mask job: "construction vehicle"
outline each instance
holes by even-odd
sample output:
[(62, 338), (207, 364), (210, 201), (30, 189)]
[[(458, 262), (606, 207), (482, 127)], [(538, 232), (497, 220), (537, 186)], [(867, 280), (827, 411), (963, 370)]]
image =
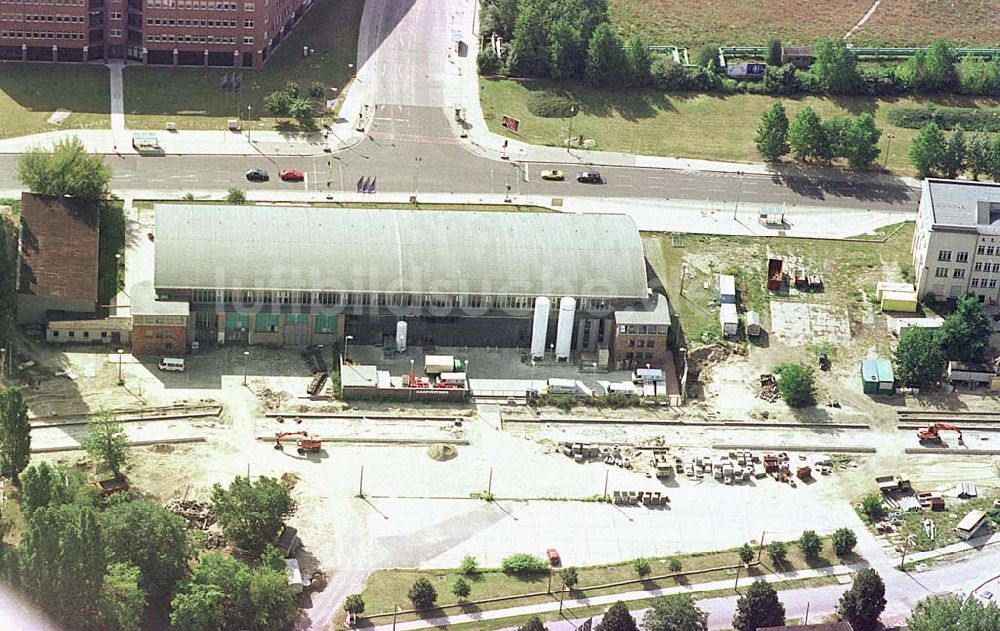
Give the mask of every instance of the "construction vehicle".
[(282, 440), (291, 437), (297, 437), (294, 442), (300, 455), (307, 453), (314, 453), (319, 452), (322, 448), (322, 442), (318, 435), (313, 434), (303, 431), (296, 431), (294, 432), (281, 432), (275, 434), (275, 449), (282, 450), (283, 448)]
[(948, 430), (956, 432), (958, 436), (958, 445), (964, 445), (963, 435), (961, 430), (957, 427), (952, 425), (940, 423), (935, 423), (924, 429), (918, 430), (917, 435), (920, 443), (942, 443), (943, 441), (940, 435), (940, 430)]

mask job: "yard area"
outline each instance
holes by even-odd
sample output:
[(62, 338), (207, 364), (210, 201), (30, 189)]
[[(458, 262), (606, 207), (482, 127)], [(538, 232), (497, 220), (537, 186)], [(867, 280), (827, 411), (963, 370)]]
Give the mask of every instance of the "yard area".
[[(813, 303), (846, 306), (851, 320), (851, 330), (859, 334), (867, 328), (865, 315), (874, 308), (875, 285), (882, 280), (902, 280), (910, 273), (910, 248), (914, 227), (912, 223), (886, 227), (884, 244), (874, 241), (846, 241), (694, 235), (645, 235), (644, 241), (647, 257), (665, 286), (689, 344), (715, 341), (720, 337), (716, 280), (718, 273), (735, 275), (739, 311), (754, 310), (760, 312), (764, 329), (771, 330), (769, 307), (770, 300), (807, 301)], [(784, 257), (786, 261), (822, 274), (824, 291), (794, 296), (774, 296), (765, 289), (766, 263), (768, 253)], [(687, 264), (683, 297), (680, 292), (680, 269)]]
[[(61, 129), (110, 129), (109, 73), (107, 68), (97, 65), (0, 62), (0, 139)], [(48, 122), (55, 110), (66, 110), (67, 117), (58, 124)]]
[[(695, 47), (707, 43), (726, 45), (763, 45), (768, 37), (774, 36), (792, 43), (811, 42), (821, 37), (843, 37), (865, 14), (873, 4), (872, 0), (836, 0), (824, 3), (821, 11), (811, 0), (791, 0), (784, 2), (755, 0), (609, 0), (609, 10), (614, 24), (623, 33), (640, 33), (653, 44)], [(912, 46), (926, 45), (935, 38), (944, 38), (959, 44), (993, 46), (1000, 40), (1000, 25), (995, 19), (997, 7), (995, 0), (963, 0), (959, 2), (942, 2), (938, 0), (895, 0), (881, 4), (867, 23), (852, 36), (851, 41), (858, 45)]]
[[(967, 501), (960, 501), (956, 504), (950, 504), (947, 510), (938, 512), (931, 511), (907, 512), (902, 515), (902, 523), (898, 535), (898, 545), (902, 546), (909, 536), (914, 536), (914, 543), (911, 550), (918, 551), (925, 551), (939, 548), (962, 541), (955, 531), (956, 525), (972, 510), (977, 509), (985, 511), (990, 514), (996, 491), (980, 488), (981, 496)], [(930, 539), (925, 532), (923, 525), (925, 519), (931, 520), (935, 526), (935, 539)], [(1000, 529), (1000, 511), (994, 511), (994, 529)], [(980, 535), (988, 533), (985, 529), (977, 533)]]
[[(179, 129), (224, 129), (227, 119), (236, 117), (247, 118), (247, 106), (251, 108), (252, 129), (269, 130), (276, 128), (280, 120), (267, 116), (263, 107), (264, 97), (291, 81), (297, 82), (303, 95), (315, 81), (327, 86), (326, 99), (336, 99), (355, 72), (358, 33), (364, 0), (318, 0), (260, 71), (245, 69), (238, 104), (236, 94), (220, 90), (220, 78), (232, 68), (179, 68), (148, 66), (129, 66), (124, 73), (125, 107), (128, 127), (135, 129), (162, 129), (167, 121), (177, 122)], [(305, 59), (302, 54), (305, 45), (316, 52)]]
[[(666, 94), (651, 90), (599, 90), (583, 84), (481, 79), (481, 98), (486, 121), (492, 131), (535, 144), (560, 146), (569, 135), (570, 119), (537, 117), (529, 112), (526, 101), (533, 90), (547, 90), (565, 95), (578, 104), (578, 113), (572, 120), (572, 135), (595, 141), (593, 149), (641, 154), (742, 162), (762, 162), (753, 142), (762, 114), (776, 99), (783, 102), (790, 119), (806, 106), (812, 106), (823, 118), (869, 111), (883, 131), (881, 147), (885, 153), (888, 135), (892, 133), (888, 169), (907, 176), (914, 173), (907, 156), (908, 147), (918, 131), (892, 126), (885, 119), (888, 105), (914, 105), (932, 100), (941, 104), (975, 107), (1000, 107), (999, 100), (956, 97), (939, 99), (903, 98), (888, 100), (865, 97), (789, 97), (779, 98), (763, 95)], [(504, 114), (521, 120), (520, 135), (514, 135), (500, 126)], [(883, 164), (886, 156), (880, 155), (878, 164)]]
[[(544, 573), (525, 577), (509, 576), (496, 569), (488, 569), (472, 577), (465, 577), (472, 589), (467, 601), (522, 595), (526, 596), (496, 602), (458, 605), (450, 587), (461, 574), (456, 569), (430, 571), (424, 570), (378, 570), (369, 577), (363, 593), (367, 615), (391, 612), (396, 604), (402, 609), (413, 608), (405, 595), (417, 577), (426, 576), (438, 592), (438, 603), (446, 605), (424, 613), (422, 617), (432, 617), (463, 612), (505, 608), (550, 601), (556, 596), (547, 593), (549, 575)], [(684, 577), (639, 581), (631, 560), (623, 563), (578, 568), (579, 586), (572, 593), (573, 598), (582, 598), (606, 594), (658, 589), (679, 585), (736, 579), (735, 569), (711, 570), (715, 568), (733, 566), (739, 563), (737, 549), (714, 552), (670, 557), (682, 561), (682, 572), (709, 571)], [(823, 537), (823, 551), (816, 560), (807, 562), (795, 542), (786, 543), (788, 559), (780, 568), (776, 568), (765, 551), (759, 564), (740, 574), (751, 577), (779, 571), (824, 567), (838, 563), (827, 536)], [(668, 575), (669, 558), (650, 559), (652, 576)], [(552, 575), (552, 592), (557, 595), (562, 587), (558, 568)], [(601, 589), (586, 589), (591, 585), (601, 585), (626, 581), (635, 581), (625, 585)], [(418, 619), (415, 614), (399, 615), (398, 621)], [(383, 624), (385, 619), (377, 619), (374, 623)]]

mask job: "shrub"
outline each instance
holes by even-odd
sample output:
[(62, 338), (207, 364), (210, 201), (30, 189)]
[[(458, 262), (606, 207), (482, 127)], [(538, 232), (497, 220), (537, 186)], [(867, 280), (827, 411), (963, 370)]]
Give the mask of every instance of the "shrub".
[(798, 544), (806, 559), (812, 560), (818, 557), (822, 549), (822, 542), (818, 535), (812, 530), (808, 530), (803, 532), (798, 542)]
[(739, 556), (740, 560), (744, 565), (748, 565), (753, 560), (754, 556), (754, 552), (749, 543), (744, 543), (742, 547), (739, 550)]
[(226, 200), (228, 204), (241, 205), (247, 203), (246, 193), (242, 190), (234, 187), (228, 188)]
[(634, 560), (633, 565), (636, 572), (639, 578), (644, 578), (651, 574), (651, 566), (649, 560), (643, 557), (639, 557)]
[(466, 555), (462, 560), (459, 569), (461, 574), (468, 576), (474, 576), (480, 574), (480, 569), (477, 561), (475, 557), (471, 555)]
[(471, 590), (469, 583), (463, 577), (457, 577), (452, 586), (452, 592), (457, 598), (462, 599), (466, 598), (470, 594)]
[(914, 129), (920, 129), (930, 122), (935, 122), (941, 129), (950, 130), (959, 127), (967, 131), (977, 131), (996, 132), (1000, 131), (1000, 108), (970, 108), (937, 106), (933, 104), (926, 104), (922, 106), (893, 106), (888, 109), (886, 115), (888, 122), (896, 126)]
[(783, 565), (787, 559), (787, 549), (784, 543), (780, 541), (775, 541), (768, 544), (766, 547), (768, 554), (772, 561), (776, 565)]
[(568, 567), (560, 572), (561, 581), (568, 589), (572, 590), (578, 583), (578, 570), (574, 567)]
[(506, 574), (518, 575), (544, 573), (548, 570), (549, 566), (543, 559), (526, 553), (520, 553), (509, 556), (502, 560), (501, 565), (501, 570)]
[(832, 543), (834, 551), (837, 556), (844, 556), (851, 553), (857, 542), (857, 537), (853, 530), (845, 527), (835, 531), (832, 536)]
[(703, 68), (708, 67), (715, 71), (719, 66), (719, 46), (714, 44), (704, 44), (695, 53), (693, 61), (695, 65)]
[(416, 609), (427, 609), (433, 607), (436, 601), (437, 593), (430, 581), (425, 577), (419, 577), (413, 584), (408, 593), (408, 597)]
[(886, 512), (883, 502), (882, 496), (878, 493), (873, 492), (863, 498), (860, 505), (860, 510), (870, 523), (876, 522), (880, 520), (885, 516)]
[(527, 101), (527, 109), (534, 115), (545, 118), (566, 118), (574, 115), (575, 102), (567, 96), (543, 90), (530, 92)]
[(682, 568), (682, 563), (679, 559), (675, 558), (670, 558), (668, 562), (668, 568), (671, 573), (677, 573), (681, 572)]
[(310, 97), (317, 99), (321, 99), (324, 97), (326, 88), (324, 84), (320, 82), (313, 82), (310, 87), (309, 92)]
[(779, 377), (778, 384), (780, 394), (785, 403), (792, 407), (801, 407), (812, 405), (815, 401), (815, 392), (813, 372), (813, 367), (795, 363), (776, 366), (775, 371)]
[(500, 70), (500, 60), (497, 56), (491, 45), (487, 44), (480, 49), (477, 58), (479, 72), (484, 75), (494, 75)]
[(782, 66), (769, 66), (766, 71), (764, 84), (768, 93), (779, 95), (789, 95), (799, 93), (802, 89), (794, 64), (786, 64)]
[(776, 38), (769, 38), (766, 44), (766, 63), (772, 67), (781, 65), (782, 55), (782, 42)]

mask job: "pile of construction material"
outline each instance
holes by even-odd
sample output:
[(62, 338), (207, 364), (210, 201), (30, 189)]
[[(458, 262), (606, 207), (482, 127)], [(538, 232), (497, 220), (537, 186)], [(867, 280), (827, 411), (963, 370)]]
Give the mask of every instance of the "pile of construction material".
[(706, 475), (728, 485), (771, 477), (779, 482), (786, 483), (794, 487), (796, 478), (803, 481), (811, 479), (814, 470), (824, 475), (833, 472), (832, 463), (829, 457), (818, 457), (811, 466), (804, 463), (805, 456), (799, 456), (803, 462), (793, 464), (787, 453), (767, 454), (759, 456), (747, 451), (731, 451), (727, 454), (697, 456), (685, 463), (678, 460), (678, 472), (682, 472), (690, 479), (702, 480)]
[(216, 517), (211, 511), (210, 505), (206, 503), (193, 500), (175, 499), (168, 500), (164, 506), (166, 510), (185, 519), (187, 523), (187, 527), (202, 530), (208, 530), (216, 521)]
[(616, 505), (632, 505), (659, 506), (664, 506), (669, 503), (669, 499), (667, 495), (657, 491), (613, 491), (613, 503)]
[(768, 402), (776, 402), (780, 397), (776, 376), (770, 373), (766, 373), (759, 376), (760, 383), (757, 397)]

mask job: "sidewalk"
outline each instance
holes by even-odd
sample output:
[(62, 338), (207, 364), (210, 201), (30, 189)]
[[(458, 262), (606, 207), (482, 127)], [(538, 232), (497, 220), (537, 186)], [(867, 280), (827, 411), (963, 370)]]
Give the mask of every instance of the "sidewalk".
[[(395, 628), (399, 631), (405, 631), (492, 620), (551, 612), (560, 610), (559, 600), (545, 603), (465, 614), (458, 614), (444, 617), (405, 622), (397, 622)], [(588, 598), (565, 600), (562, 605), (565, 610), (583, 607), (606, 606), (618, 601), (628, 602), (672, 594), (684, 593), (691, 594), (720, 590), (729, 590), (737, 587), (735, 580), (726, 580), (658, 589), (602, 595)], [(819, 577), (846, 576), (856, 571), (848, 566), (833, 566), (826, 568), (810, 569), (791, 572), (770, 574), (741, 581), (739, 585), (747, 585), (754, 580), (763, 580), (769, 583), (792, 581)], [(373, 627), (377, 631), (391, 631), (393, 627), (390, 623)]]

